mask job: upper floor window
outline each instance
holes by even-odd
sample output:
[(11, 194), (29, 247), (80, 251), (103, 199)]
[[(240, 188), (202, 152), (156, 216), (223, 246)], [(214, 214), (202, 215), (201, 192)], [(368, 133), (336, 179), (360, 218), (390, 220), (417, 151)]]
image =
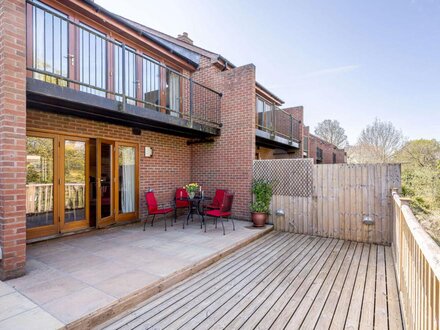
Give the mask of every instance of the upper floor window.
[(333, 163), (335, 164), (337, 161), (336, 153), (333, 153)]
[[(61, 78), (69, 76), (68, 30), (68, 23), (65, 19), (68, 17), (61, 12), (38, 1), (33, 1), (41, 7), (32, 6), (32, 40), (33, 46), (32, 51), (32, 65), (35, 70), (40, 72), (33, 73), (34, 78), (63, 86), (67, 86), (67, 81)], [(53, 75), (48, 75), (41, 73), (42, 72), (47, 72)]]
[(272, 129), (273, 125), (273, 112), (274, 108), (272, 104), (265, 100), (257, 96), (256, 100), (257, 120), (257, 125), (259, 128), (268, 129)]
[(79, 25), (85, 29), (79, 29), (79, 72), (80, 82), (84, 84), (80, 86), (80, 90), (100, 96), (106, 96), (105, 92), (107, 84), (106, 80), (108, 75), (106, 70), (107, 58), (107, 43), (104, 34), (97, 30), (83, 23)]

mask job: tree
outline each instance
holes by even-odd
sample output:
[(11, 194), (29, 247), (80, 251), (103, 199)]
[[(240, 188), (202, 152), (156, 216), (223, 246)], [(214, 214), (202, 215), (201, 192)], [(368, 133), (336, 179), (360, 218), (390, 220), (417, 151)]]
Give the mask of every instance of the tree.
[(345, 130), (341, 127), (339, 122), (336, 120), (331, 120), (327, 119), (317, 125), (314, 132), (318, 136), (324, 140), (334, 145), (339, 148), (344, 148), (347, 143), (347, 137), (345, 134)]
[(361, 133), (357, 143), (353, 149), (352, 154), (356, 161), (371, 163), (385, 163), (392, 162), (395, 155), (402, 147), (405, 142), (402, 132), (394, 127), (394, 125), (390, 122), (383, 122), (376, 118), (374, 122), (366, 127)]
[(409, 141), (395, 156), (395, 160), (402, 163), (402, 189), (405, 196), (412, 198), (411, 206), (417, 213), (421, 211), (426, 213), (430, 210), (440, 210), (440, 142), (436, 140), (427, 140), (421, 139)]

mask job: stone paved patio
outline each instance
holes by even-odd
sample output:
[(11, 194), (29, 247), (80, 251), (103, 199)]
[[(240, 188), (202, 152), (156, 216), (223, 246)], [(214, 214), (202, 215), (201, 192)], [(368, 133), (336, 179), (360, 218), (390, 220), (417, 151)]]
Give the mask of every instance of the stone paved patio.
[[(73, 322), (109, 305), (114, 304), (132, 294), (185, 270), (202, 261), (213, 257), (238, 245), (261, 235), (263, 230), (252, 228), (250, 222), (236, 221), (236, 231), (232, 231), (232, 223), (225, 222), (226, 236), (222, 236), (221, 225), (217, 230), (209, 221), (207, 234), (203, 232), (196, 220), (183, 230), (180, 221), (165, 232), (162, 222), (157, 222), (153, 228), (147, 225), (147, 229), (144, 233), (140, 223), (75, 235), (39, 243), (28, 245), (27, 274), (20, 278), (0, 283), (0, 305), (9, 307), (0, 310), (0, 329), (21, 328), (25, 329), (36, 328), (54, 329)], [(272, 227), (266, 227), (267, 232)]]

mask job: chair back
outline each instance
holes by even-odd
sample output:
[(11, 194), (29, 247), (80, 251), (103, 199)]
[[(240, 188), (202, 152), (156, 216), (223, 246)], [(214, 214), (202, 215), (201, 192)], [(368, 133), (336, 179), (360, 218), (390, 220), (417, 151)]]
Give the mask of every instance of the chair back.
[(215, 195), (213, 199), (212, 206), (220, 208), (220, 207), (224, 200), (224, 197), (227, 192), (227, 190), (219, 189), (217, 189), (215, 193)]
[(148, 213), (154, 212), (157, 211), (158, 207), (156, 198), (155, 197), (154, 192), (150, 191), (152, 192), (146, 192), (145, 196), (146, 200), (147, 207), (148, 209)]
[(178, 199), (184, 198), (188, 198), (188, 192), (183, 188), (178, 188), (176, 189), (175, 200), (175, 204), (177, 208), (182, 207), (189, 207), (189, 201), (184, 200), (180, 200)]
[(220, 206), (220, 213), (231, 212), (234, 196), (234, 194), (226, 193), (225, 194), (223, 200), (223, 201)]

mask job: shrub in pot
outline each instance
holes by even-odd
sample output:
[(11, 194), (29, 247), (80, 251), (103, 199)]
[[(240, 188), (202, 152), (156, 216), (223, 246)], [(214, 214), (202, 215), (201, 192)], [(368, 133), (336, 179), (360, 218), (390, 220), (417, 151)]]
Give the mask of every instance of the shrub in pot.
[(250, 209), (254, 226), (259, 227), (265, 226), (266, 221), (268, 216), (270, 212), (270, 205), (272, 197), (272, 186), (270, 182), (260, 179), (258, 180), (254, 180), (252, 186), (252, 192), (254, 195), (254, 200), (251, 205)]

